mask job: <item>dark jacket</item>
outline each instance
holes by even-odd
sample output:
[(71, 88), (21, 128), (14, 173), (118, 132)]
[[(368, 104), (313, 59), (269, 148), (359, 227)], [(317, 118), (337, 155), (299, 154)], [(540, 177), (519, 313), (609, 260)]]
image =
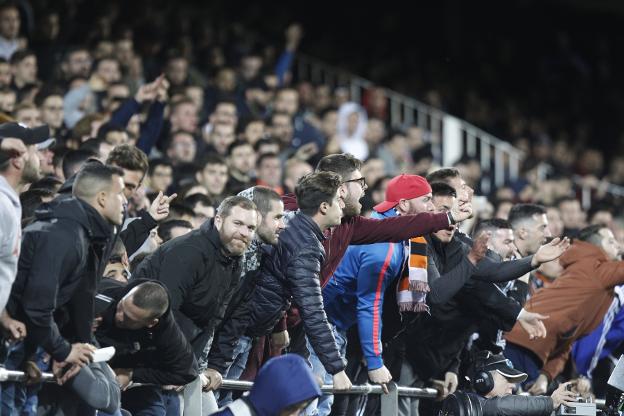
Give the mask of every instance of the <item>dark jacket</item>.
[(345, 369), (345, 364), (338, 350), (332, 330), (328, 322), (324, 309), (319, 278), (322, 265), (325, 259), (325, 251), (322, 244), (324, 237), (319, 227), (309, 216), (299, 213), (290, 220), (286, 229), (281, 233), (277, 246), (266, 246), (266, 254), (263, 260), (253, 302), (252, 318), (254, 325), (255, 335), (265, 335), (270, 331), (293, 301), (298, 307), (308, 339), (328, 373), (335, 374)]
[(149, 383), (161, 385), (184, 385), (194, 380), (197, 376), (197, 364), (190, 346), (176, 322), (169, 307), (154, 327), (134, 330), (121, 329), (116, 327), (114, 322), (117, 305), (126, 294), (135, 287), (148, 280), (142, 279), (134, 279), (127, 286), (107, 289), (100, 293), (113, 299), (111, 304), (102, 315), (102, 321), (96, 333), (96, 338), (103, 347), (114, 346), (116, 350), (115, 356), (109, 363), (112, 368), (133, 368), (133, 374), (132, 381), (140, 383)]
[(241, 257), (230, 257), (223, 253), (219, 233), (212, 220), (203, 224), (199, 230), (195, 230), (181, 237), (171, 240), (160, 247), (143, 261), (132, 278), (146, 278), (161, 281), (169, 291), (171, 299), (171, 308), (178, 324), (187, 338), (192, 344), (196, 355), (200, 355), (207, 340), (204, 336), (212, 332), (221, 322), (235, 289), (239, 283), (241, 274)]
[(90, 342), (94, 299), (98, 277), (102, 274), (114, 228), (92, 207), (84, 201), (73, 197), (54, 200), (36, 212), (36, 221), (24, 230), (17, 277), (13, 287), (7, 309), (10, 315), (26, 324), (28, 335), (27, 341), (33, 345), (40, 345), (57, 361), (64, 361), (71, 349), (71, 342)]
[[(406, 338), (406, 349), (410, 362), (422, 380), (427, 380), (432, 377), (443, 376), (446, 371), (456, 372), (459, 364), (458, 356), (470, 335), (478, 330), (479, 324), (485, 320), (494, 320), (496, 327), (505, 330), (512, 328), (522, 308), (515, 300), (505, 295), (494, 283), (481, 280), (502, 281), (517, 278), (531, 270), (530, 258), (509, 262), (497, 263), (491, 258), (486, 257), (479, 262), (464, 286), (451, 300), (444, 304), (431, 304), (431, 315), (420, 315), (408, 325)], [(466, 257), (471, 247), (455, 236), (449, 244), (443, 244), (433, 236), (428, 239), (433, 259), (442, 275), (466, 263)]]
[(506, 396), (487, 399), (479, 396), (483, 411), (483, 416), (548, 416), (552, 414), (553, 410), (553, 403), (552, 398), (545, 396), (529, 396), (510, 395)]

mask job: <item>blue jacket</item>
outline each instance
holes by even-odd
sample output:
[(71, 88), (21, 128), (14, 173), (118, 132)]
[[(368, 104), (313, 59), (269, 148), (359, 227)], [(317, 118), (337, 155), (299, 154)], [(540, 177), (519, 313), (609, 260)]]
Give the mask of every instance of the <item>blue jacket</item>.
[(278, 416), (285, 408), (320, 397), (321, 393), (319, 386), (305, 360), (296, 354), (288, 354), (270, 359), (260, 370), (255, 379), (254, 384), (248, 396), (238, 400), (238, 405), (243, 408), (242, 412), (233, 411), (227, 407), (214, 414), (224, 416), (234, 415), (234, 416), (251, 414), (259, 416)]
[(578, 373), (590, 377), (598, 361), (599, 361), (613, 353), (624, 341), (624, 293), (620, 289), (623, 287), (616, 287), (616, 295), (614, 301), (610, 307), (600, 325), (591, 333), (575, 342), (572, 350), (572, 354)]
[[(339, 266), (323, 289), (323, 298), (328, 319), (339, 329), (345, 331), (357, 323), (363, 352), (366, 359), (369, 371), (383, 366), (381, 339), (383, 302), (385, 289), (400, 275), (404, 261), (404, 243), (378, 243), (366, 245), (351, 245), (347, 250)], [(382, 214), (375, 212), (371, 215), (372, 218), (381, 219), (397, 216), (396, 211), (392, 209)]]

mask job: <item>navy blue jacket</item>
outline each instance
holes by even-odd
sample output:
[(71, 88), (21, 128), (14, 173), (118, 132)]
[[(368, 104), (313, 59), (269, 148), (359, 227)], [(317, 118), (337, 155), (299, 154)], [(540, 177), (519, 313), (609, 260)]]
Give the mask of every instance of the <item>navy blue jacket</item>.
[(341, 356), (324, 310), (320, 281), (321, 266), (325, 259), (325, 251), (322, 244), (324, 236), (317, 224), (309, 216), (298, 212), (289, 222), (287, 228), (281, 233), (277, 246), (264, 246), (265, 252), (253, 301), (252, 320), (254, 327), (249, 329), (257, 336), (268, 334), (293, 301), (299, 309), (306, 334), (314, 350), (328, 373), (335, 374), (345, 369), (345, 363)]

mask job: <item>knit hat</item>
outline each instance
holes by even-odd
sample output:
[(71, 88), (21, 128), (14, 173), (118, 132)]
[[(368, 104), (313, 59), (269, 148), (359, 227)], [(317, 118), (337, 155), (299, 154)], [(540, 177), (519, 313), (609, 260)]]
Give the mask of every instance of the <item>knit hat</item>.
[(388, 182), (385, 201), (375, 206), (374, 210), (380, 213), (386, 212), (397, 205), (401, 199), (411, 199), (420, 197), (432, 192), (431, 186), (423, 176), (402, 174), (395, 177)]

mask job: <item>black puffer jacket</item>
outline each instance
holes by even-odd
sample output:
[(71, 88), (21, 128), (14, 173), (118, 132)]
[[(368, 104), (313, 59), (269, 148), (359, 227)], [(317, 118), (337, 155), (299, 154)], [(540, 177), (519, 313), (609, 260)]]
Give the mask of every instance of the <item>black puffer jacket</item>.
[(145, 279), (133, 279), (126, 287), (113, 287), (99, 292), (112, 298), (112, 302), (102, 316), (102, 321), (95, 335), (102, 347), (115, 346), (116, 353), (110, 363), (113, 368), (133, 368), (133, 382), (150, 383), (161, 385), (184, 385), (194, 380), (197, 376), (197, 362), (194, 357), (191, 347), (176, 322), (169, 308), (154, 327), (131, 330), (118, 328), (114, 322), (117, 305), (125, 295), (138, 285), (149, 280)]
[(113, 227), (89, 204), (77, 198), (69, 197), (55, 200), (36, 211), (36, 220), (24, 230), (16, 280), (13, 286), (7, 308), (9, 315), (27, 324), (27, 344), (35, 346), (41, 346), (57, 361), (62, 362), (68, 357), (73, 342), (92, 342), (91, 324), (93, 319), (93, 307), (97, 281), (103, 270), (113, 233)]
[(333, 375), (345, 369), (345, 363), (341, 357), (324, 309), (320, 284), (320, 270), (326, 255), (322, 245), (324, 238), (319, 226), (308, 216), (298, 213), (290, 220), (286, 229), (280, 236), (277, 246), (267, 246), (253, 301), (252, 320), (254, 327), (249, 329), (256, 335), (265, 335), (270, 331), (293, 301), (299, 309), (305, 331), (314, 350), (327, 371)]
[(200, 356), (212, 332), (221, 322), (229, 303), (241, 277), (241, 257), (230, 257), (223, 254), (219, 233), (214, 224), (214, 220), (203, 224), (199, 230), (195, 230), (181, 237), (171, 240), (160, 247), (143, 261), (132, 278), (144, 278), (157, 280), (163, 283), (169, 291), (171, 299), (171, 308), (178, 324), (187, 338), (191, 343), (197, 356)]

